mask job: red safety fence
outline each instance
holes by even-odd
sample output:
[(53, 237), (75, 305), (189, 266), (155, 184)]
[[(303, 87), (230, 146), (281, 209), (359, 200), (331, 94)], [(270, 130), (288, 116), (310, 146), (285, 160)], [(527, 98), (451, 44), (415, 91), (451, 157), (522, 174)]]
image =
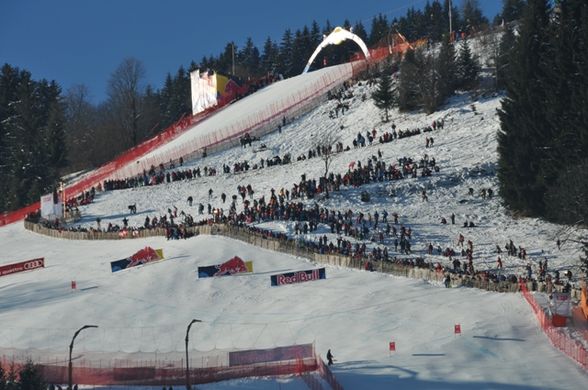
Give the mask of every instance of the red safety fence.
[[(149, 365), (132, 367), (109, 367), (101, 368), (93, 367), (75, 366), (72, 371), (72, 382), (76, 384), (91, 385), (139, 385), (144, 386), (183, 385), (186, 381), (186, 372), (185, 367), (160, 367)], [(251, 377), (298, 375), (316, 371), (318, 368), (316, 360), (312, 358), (306, 358), (291, 361), (271, 362), (235, 367), (215, 367), (190, 369), (190, 380), (192, 384), (200, 384)], [(68, 383), (68, 365), (53, 365), (39, 364), (38, 366), (46, 383), (63, 384)], [(21, 362), (14, 364), (8, 363), (2, 367), (7, 371), (12, 367), (18, 372), (22, 366)]]
[[(76, 384), (89, 385), (138, 385), (147, 386), (180, 385), (185, 384), (186, 378), (186, 365), (184, 359), (175, 359), (169, 360), (159, 357), (155, 360), (113, 359), (96, 361), (77, 356), (73, 361), (72, 382)], [(300, 356), (296, 358), (283, 358), (245, 364), (231, 365), (226, 359), (226, 354), (211, 355), (210, 359), (204, 356), (190, 360), (190, 381), (193, 385), (249, 377), (300, 375), (317, 371), (319, 367), (319, 363), (316, 358), (313, 345), (309, 343), (311, 350), (309, 356)], [(41, 363), (32, 358), (33, 363), (39, 367), (46, 382), (56, 384), (63, 384), (68, 382), (68, 362), (63, 355), (49, 360), (46, 356)], [(0, 364), (7, 372), (13, 367), (17, 373), (26, 361), (22, 357), (0, 356)], [(260, 356), (273, 356), (274, 359), (286, 350), (299, 351), (301, 346), (291, 346), (264, 350)], [(88, 356), (99, 356), (101, 353), (87, 353)]]
[[(87, 174), (77, 181), (67, 186), (65, 190), (68, 199), (90, 189), (109, 177), (119, 168), (154, 150), (164, 144), (174, 139), (191, 127), (202, 121), (215, 112), (224, 107), (219, 105), (203, 112), (195, 116), (185, 116), (170, 126), (161, 133), (126, 151), (111, 161)], [(40, 207), (40, 202), (35, 203), (15, 211), (3, 213), (0, 217), (0, 226), (2, 226), (24, 219), (28, 213), (37, 211)]]
[(520, 289), (523, 295), (531, 307), (537, 318), (542, 329), (554, 346), (576, 362), (585, 369), (588, 369), (588, 350), (585, 345), (579, 341), (574, 339), (568, 334), (564, 332), (559, 328), (553, 325), (549, 317), (541, 306), (537, 302), (533, 296), (529, 291), (525, 283), (520, 283)]

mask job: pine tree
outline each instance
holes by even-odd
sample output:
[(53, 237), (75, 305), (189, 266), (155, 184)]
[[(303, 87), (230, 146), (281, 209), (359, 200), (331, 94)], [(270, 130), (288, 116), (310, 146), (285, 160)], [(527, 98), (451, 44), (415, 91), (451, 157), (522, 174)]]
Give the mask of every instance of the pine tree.
[(353, 33), (355, 34), (365, 42), (367, 42), (368, 36), (366, 31), (365, 28), (361, 22), (361, 21), (357, 22), (356, 22), (353, 28)]
[(443, 36), (447, 31), (447, 24), (444, 17), (442, 4), (437, 0), (432, 2), (428, 11), (425, 11), (425, 17), (429, 19), (430, 25), (430, 39), (434, 42), (438, 42), (443, 40)]
[(376, 91), (372, 94), (372, 98), (376, 107), (385, 112), (385, 117), (384, 122), (389, 122), (389, 110), (393, 108), (397, 103), (396, 93), (393, 88), (391, 75), (389, 70), (387, 70), (382, 73)]
[(19, 390), (44, 390), (48, 387), (43, 378), (40, 368), (33, 363), (30, 359), (21, 369), (19, 373)]
[(467, 40), (463, 40), (460, 47), (456, 63), (457, 75), (457, 87), (463, 89), (471, 89), (477, 85), (480, 69), (477, 59), (473, 57)]
[(544, 202), (545, 186), (540, 175), (541, 161), (549, 141), (550, 126), (546, 122), (546, 110), (545, 103), (548, 93), (545, 89), (545, 61), (550, 55), (548, 30), (550, 10), (547, 0), (529, 0), (521, 23), (520, 34), (515, 44), (509, 64), (510, 75), (508, 79), (506, 96), (502, 101), (502, 106), (499, 112), (501, 128), (498, 134), (498, 173), (500, 192), (506, 206), (510, 209), (530, 215), (542, 215), (545, 207)]
[(550, 132), (545, 134), (548, 138), (545, 143), (548, 147), (544, 149), (544, 157), (541, 161), (540, 177), (547, 188), (546, 216), (555, 221), (575, 224), (578, 220), (588, 221), (588, 208), (585, 200), (588, 196), (588, 175), (584, 172), (588, 167), (588, 110), (586, 104), (588, 79), (588, 24), (585, 20), (588, 15), (588, 3), (577, 0), (562, 0), (558, 5), (550, 32), (552, 53), (546, 58), (544, 67), (545, 88), (550, 92), (546, 95), (545, 108), (545, 115)]
[(291, 31), (292, 30), (288, 29), (284, 32), (280, 46), (280, 52), (279, 56), (280, 62), (280, 73), (284, 75), (284, 77), (289, 77), (294, 74), (293, 67), (293, 40)]
[(422, 66), (422, 54), (413, 50), (408, 50), (400, 66), (400, 71), (398, 91), (398, 103), (400, 111), (406, 111), (413, 110), (421, 106), (420, 87), (420, 73)]
[(300, 30), (296, 30), (294, 37), (292, 48), (292, 76), (302, 73), (303, 70), (310, 56), (306, 56), (307, 48), (305, 38), (303, 32)]
[(49, 167), (52, 169), (55, 180), (57, 180), (62, 169), (66, 167), (68, 163), (67, 156), (67, 150), (65, 138), (64, 109), (60, 102), (54, 101), (49, 108), (48, 122), (45, 131), (45, 145)]
[(438, 59), (436, 63), (436, 69), (438, 74), (439, 86), (438, 85), (439, 93), (439, 105), (455, 92), (456, 78), (455, 51), (453, 43), (450, 42), (449, 35), (445, 33), (439, 53)]
[(501, 19), (506, 23), (520, 19), (523, 13), (525, 5), (525, 0), (503, 0), (503, 6), (501, 14)]
[(463, 31), (472, 32), (480, 31), (484, 25), (488, 25), (488, 20), (484, 17), (477, 0), (464, 0), (462, 14), (463, 12), (462, 29)]
[(276, 43), (272, 41), (269, 36), (264, 43), (263, 52), (261, 58), (261, 67), (265, 73), (272, 73), (276, 71), (278, 67), (279, 55), (279, 49)]
[(510, 73), (510, 60), (512, 56), (511, 52), (514, 46), (515, 42), (515, 37), (513, 32), (511, 28), (507, 27), (505, 30), (500, 42), (498, 53), (496, 60), (496, 84), (498, 89), (503, 89), (506, 87)]
[(380, 14), (372, 19), (372, 26), (370, 31), (369, 40), (369, 44), (373, 46), (385, 37), (388, 32), (389, 28), (386, 16), (381, 14)]
[(322, 41), (322, 35), (320, 27), (318, 23), (314, 19), (311, 25), (310, 36), (310, 45), (313, 49), (314, 50)]
[(243, 67), (244, 73), (242, 76), (245, 78), (250, 77), (257, 77), (260, 73), (260, 65), (261, 61), (259, 51), (255, 46), (251, 37), (247, 37), (245, 45), (238, 55), (239, 63)]
[(428, 114), (435, 112), (441, 101), (441, 94), (439, 88), (439, 76), (436, 67), (434, 53), (425, 57), (421, 69), (421, 77), (419, 81), (420, 96), (424, 110)]

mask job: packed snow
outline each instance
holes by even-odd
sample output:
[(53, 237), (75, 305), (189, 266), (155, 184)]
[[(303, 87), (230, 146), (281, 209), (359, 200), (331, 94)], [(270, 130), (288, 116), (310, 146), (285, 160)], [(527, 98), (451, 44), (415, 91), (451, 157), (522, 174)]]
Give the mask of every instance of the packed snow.
[[(200, 236), (177, 241), (158, 238), (112, 241), (71, 241), (48, 238), (26, 231), (20, 223), (0, 228), (3, 251), (0, 265), (44, 256), (47, 268), (0, 278), (0, 348), (66, 348), (75, 328), (91, 322), (101, 327), (83, 332), (76, 341), (76, 351), (182, 351), (186, 324), (194, 317), (204, 321), (194, 326), (190, 346), (199, 351), (259, 348), (313, 342), (323, 357), (329, 347), (337, 359), (332, 371), (345, 388), (468, 389), (585, 388), (588, 378), (583, 370), (549, 344), (526, 301), (519, 294), (499, 294), (474, 289), (454, 288), (372, 272), (327, 267), (327, 280), (271, 288), (270, 274), (315, 268), (308, 260), (265, 250), (223, 237)], [(99, 193), (92, 204), (80, 208), (83, 218), (72, 226), (95, 227), (98, 216), (103, 227), (111, 223), (121, 225), (125, 216), (131, 225), (141, 226), (146, 216), (162, 216), (174, 205), (198, 219), (210, 217), (196, 212), (199, 202), (226, 209), (238, 185), (252, 184), (256, 197), (269, 195), (271, 189), (290, 188), (303, 175), (317, 179), (325, 172), (321, 158), (295, 161), (331, 133), (336, 133), (343, 144), (352, 148), (335, 156), (330, 171), (344, 174), (352, 161), (365, 162), (380, 151), (384, 162), (393, 163), (402, 157), (434, 157), (441, 170), (430, 177), (369, 184), (358, 188), (344, 188), (326, 198), (303, 201), (311, 206), (315, 201), (332, 210), (399, 213), (399, 224), (413, 228), (412, 255), (447, 264), (447, 257), (426, 254), (426, 245), (456, 248), (458, 234), (474, 242), (474, 262), (477, 269), (496, 269), (496, 247), (510, 241), (527, 249), (528, 260), (502, 255), (506, 273), (523, 274), (526, 263), (549, 259), (550, 270), (574, 270), (579, 253), (572, 246), (555, 247), (561, 227), (536, 219), (514, 218), (501, 206), (499, 196), (483, 199), (479, 190), (491, 187), (497, 194), (496, 165), (496, 136), (500, 96), (474, 97), (460, 94), (434, 115), (392, 112), (392, 121), (399, 131), (426, 127), (436, 120), (445, 120), (444, 128), (382, 144), (376, 140), (392, 126), (384, 123), (369, 97), (374, 88), (363, 83), (352, 88), (348, 111), (334, 119), (328, 118), (337, 101), (331, 100), (249, 147), (232, 149), (185, 163), (183, 167), (215, 167), (218, 175), (153, 186)], [(236, 255), (254, 262), (254, 274), (198, 280), (196, 267), (221, 263)], [(112, 274), (108, 262), (126, 257), (146, 246), (163, 249), (166, 260)], [(250, 164), (290, 152), (294, 163), (236, 173), (222, 174), (222, 166), (248, 160)], [(247, 380), (230, 382), (239, 388), (305, 388), (294, 378), (280, 382)], [(373, 145), (354, 149), (351, 142), (359, 134), (375, 129), (378, 133)], [(294, 235), (292, 222), (272, 221), (261, 226)], [(327, 225), (304, 238), (315, 241), (319, 234), (335, 239)], [(373, 196), (370, 203), (361, 202), (359, 193), (365, 189)], [(456, 217), (456, 225), (439, 223), (453, 213)], [(425, 149), (425, 137), (434, 137), (434, 146)], [(129, 204), (137, 204), (137, 215), (128, 215)], [(232, 387), (227, 383), (202, 387), (212, 389)], [(454, 324), (461, 324), (462, 335), (453, 335)], [(474, 228), (461, 228), (465, 220), (476, 222)], [(389, 353), (388, 342), (395, 341), (397, 352)], [(384, 242), (396, 256), (390, 237)], [(78, 290), (70, 290), (70, 281), (77, 280)], [(224, 205), (219, 195), (224, 192), (229, 200)], [(195, 199), (192, 207), (187, 206), (188, 195)], [(428, 202), (420, 197), (425, 188)]]

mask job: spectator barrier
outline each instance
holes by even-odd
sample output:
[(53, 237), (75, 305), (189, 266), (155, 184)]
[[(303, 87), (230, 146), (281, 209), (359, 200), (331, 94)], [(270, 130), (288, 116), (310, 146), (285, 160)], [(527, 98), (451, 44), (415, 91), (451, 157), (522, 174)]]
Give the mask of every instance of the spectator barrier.
[[(402, 261), (383, 261), (370, 260), (366, 257), (359, 258), (337, 254), (320, 254), (313, 248), (306, 245), (304, 241), (274, 237), (242, 227), (219, 223), (217, 224), (206, 224), (186, 227), (187, 232), (196, 235), (221, 235), (241, 241), (270, 250), (310, 259), (318, 263), (358, 269), (364, 269), (367, 261), (372, 262), (373, 270), (398, 276), (425, 280), (440, 283), (444, 280), (444, 273), (431, 268), (428, 264), (424, 267), (409, 265)], [(56, 238), (78, 240), (111, 240), (141, 238), (166, 235), (166, 228), (142, 229), (131, 231), (128, 235), (120, 232), (83, 231), (73, 231), (50, 229), (36, 223), (25, 221), (25, 228), (36, 233)], [(519, 292), (521, 284), (516, 282), (505, 281), (495, 282), (477, 275), (450, 273), (452, 287), (471, 287), (496, 292)], [(547, 291), (547, 283), (539, 282), (526, 282), (526, 288), (535, 291)], [(580, 300), (581, 295), (581, 288), (571, 288), (571, 298)], [(564, 286), (554, 285), (554, 291), (561, 291)]]
[(549, 339), (553, 346), (560, 350), (570, 358), (577, 362), (582, 367), (588, 370), (588, 348), (579, 341), (574, 339), (560, 328), (554, 326), (551, 322), (549, 317), (541, 306), (537, 302), (531, 293), (530, 293), (526, 284), (521, 283), (520, 289), (524, 297), (530, 305), (538, 320), (542, 330)]

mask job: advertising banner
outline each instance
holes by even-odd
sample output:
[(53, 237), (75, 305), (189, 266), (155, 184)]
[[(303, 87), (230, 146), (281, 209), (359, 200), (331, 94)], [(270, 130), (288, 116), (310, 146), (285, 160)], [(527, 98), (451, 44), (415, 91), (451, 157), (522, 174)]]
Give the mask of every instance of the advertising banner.
[(198, 267), (198, 277), (201, 278), (210, 277), (231, 275), (241, 273), (253, 272), (253, 266), (252, 261), (244, 261), (237, 256), (221, 264), (208, 266)]
[(45, 195), (41, 196), (40, 201), (41, 217), (47, 219), (52, 219), (61, 217), (63, 213), (62, 203), (57, 194), (58, 193), (52, 193)]
[(308, 358), (313, 356), (313, 344), (305, 344), (301, 345), (298, 345), (265, 349), (241, 351), (229, 352), (229, 366), (249, 365), (259, 363), (275, 362)]
[(44, 258), (38, 258), (22, 262), (0, 266), (0, 277), (8, 275), (15, 273), (32, 270), (44, 267)]
[(150, 247), (146, 247), (127, 258), (111, 262), (111, 268), (112, 272), (116, 272), (122, 270), (140, 265), (160, 260), (164, 258), (162, 249), (154, 249)]
[(204, 110), (217, 104), (217, 81), (216, 74), (210, 74), (207, 72), (200, 73), (199, 69), (190, 73), (191, 81), (191, 86), (192, 106), (193, 116)]
[(287, 284), (291, 284), (304, 282), (322, 279), (326, 279), (326, 272), (324, 267), (319, 269), (309, 270), (293, 272), (275, 275), (271, 275), (271, 286), (278, 286)]
[(552, 307), (552, 312), (559, 315), (569, 317), (572, 313), (572, 305), (571, 298), (569, 293), (557, 292), (553, 292), (551, 295), (551, 301), (550, 303)]

